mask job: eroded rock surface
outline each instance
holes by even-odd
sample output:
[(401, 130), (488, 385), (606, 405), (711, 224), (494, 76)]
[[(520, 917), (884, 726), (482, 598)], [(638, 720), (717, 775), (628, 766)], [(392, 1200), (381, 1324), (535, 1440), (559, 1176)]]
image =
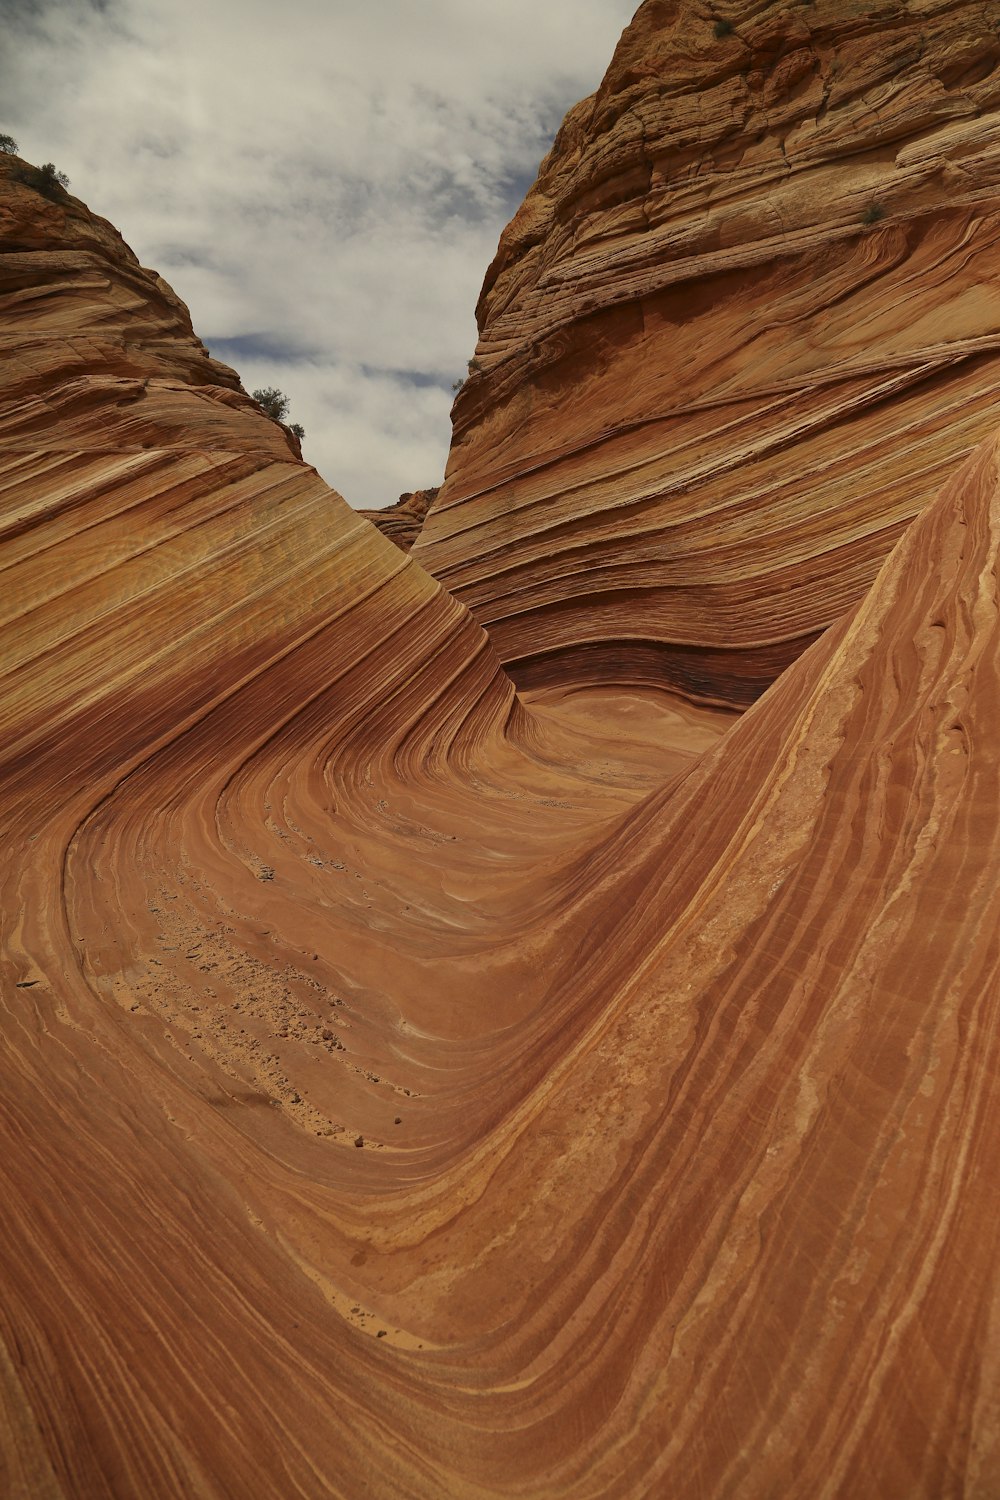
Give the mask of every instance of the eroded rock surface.
[(505, 232), (480, 298), (477, 367), (455, 402), (455, 440), (445, 482), (414, 553), (479, 618), (518, 682), (656, 681), (703, 699), (744, 705), (864, 593), (895, 540), (970, 448), (991, 430), (1000, 390), (998, 260), (1000, 252), (1000, 42), (996, 9), (980, 3), (728, 3), (711, 10), (686, 0), (647, 0), (624, 35), (600, 90), (571, 111), (525, 202)]
[(368, 519), (402, 551), (408, 552), (417, 538), (428, 510), (438, 493), (437, 487), (403, 494), (394, 504), (382, 509), (363, 510), (359, 513)]
[(328, 489), (194, 338), (184, 306), (75, 200), (47, 203), (0, 179), (0, 308), (6, 353), (0, 369), (0, 835), (4, 849), (0, 1141), (0, 1492), (17, 1500), (333, 1497), (576, 1500), (993, 1495), (1000, 1479), (996, 1167), (1000, 1146), (998, 438), (984, 442), (910, 528), (864, 597), (742, 717), (621, 681), (514, 688), (492, 641), (461, 602)]

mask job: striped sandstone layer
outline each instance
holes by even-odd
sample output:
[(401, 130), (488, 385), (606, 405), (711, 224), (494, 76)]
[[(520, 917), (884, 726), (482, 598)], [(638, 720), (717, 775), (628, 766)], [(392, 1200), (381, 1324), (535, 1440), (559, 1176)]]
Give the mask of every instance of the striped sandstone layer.
[(402, 551), (408, 552), (419, 534), (428, 509), (439, 491), (435, 488), (402, 494), (396, 503), (381, 509), (363, 510), (359, 513), (368, 519)]
[[(3, 846), (2, 1296), (0, 1300), (0, 1490), (6, 1497), (356, 1492), (376, 1435), (312, 1368), (344, 1336), (366, 1363), (378, 1334), (368, 1298), (345, 1304), (310, 1248), (319, 1219), (282, 1201), (298, 1179), (334, 1202), (345, 1190), (366, 1224), (368, 1190), (385, 1191), (384, 1160), (416, 1178), (449, 1144), (449, 1116), (469, 1124), (466, 1038), (511, 1030), (543, 1006), (547, 983), (526, 942), (527, 925), (545, 922), (549, 865), (574, 861), (593, 833), (714, 742), (725, 720), (647, 695), (552, 694), (525, 708), (470, 615), (296, 459), (292, 438), (242, 394), (234, 373), (208, 359), (174, 293), (74, 198), (32, 192), (0, 156), (0, 302), (5, 358), (0, 370), (0, 800)], [(300, 1364), (279, 1350), (296, 1328), (315, 1328), (319, 1342)], [(379, 1442), (375, 1471), (393, 1472), (392, 1446)], [(344, 1393), (367, 1378), (339, 1362)], [(496, 1104), (477, 1088), (480, 1116)], [(330, 1226), (335, 1259), (347, 1242)]]
[(814, 638), (862, 596), (900, 532), (992, 425), (1000, 391), (998, 259), (1000, 252), (1000, 41), (996, 9), (977, 0), (885, 0), (881, 3), (646, 0), (623, 37), (599, 91), (572, 109), (487, 274), (478, 310), (480, 337), (471, 375), (457, 398), (448, 475), (415, 547), (415, 557), (474, 612), (518, 683), (655, 681), (698, 699), (746, 705)]
[(866, 597), (739, 720), (641, 687), (515, 690), (486, 635), (461, 604), (324, 485), (197, 342), (180, 303), (74, 200), (49, 203), (0, 180), (0, 219), (12, 258), (0, 254), (0, 600), (6, 615), (0, 697), (0, 815), (4, 847), (0, 1139), (0, 1492), (17, 1500), (259, 1500), (260, 1496), (577, 1500), (992, 1496), (1000, 1475), (996, 1162), (1000, 1145), (998, 888), (1000, 448), (986, 442), (904, 536)]

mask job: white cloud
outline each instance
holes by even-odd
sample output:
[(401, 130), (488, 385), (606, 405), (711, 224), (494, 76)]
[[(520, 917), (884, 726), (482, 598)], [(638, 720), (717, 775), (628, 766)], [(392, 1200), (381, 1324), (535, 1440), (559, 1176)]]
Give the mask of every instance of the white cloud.
[[(292, 397), (292, 416), (306, 427), (305, 457), (355, 505), (390, 503), (401, 490), (440, 483), (449, 441), (450, 386), (474, 351), (474, 303), (501, 229), (516, 207), (567, 106), (597, 86), (634, 0), (505, 0), (486, 6), (463, 0), (285, 0), (44, 0), (14, 13), (0, 89), (8, 113), (0, 121), (30, 160), (52, 160), (70, 175), (72, 190), (117, 225), (143, 262), (159, 270), (189, 304), (199, 337), (238, 369), (246, 388), (277, 383)], [(243, 340), (236, 352), (222, 341)]]

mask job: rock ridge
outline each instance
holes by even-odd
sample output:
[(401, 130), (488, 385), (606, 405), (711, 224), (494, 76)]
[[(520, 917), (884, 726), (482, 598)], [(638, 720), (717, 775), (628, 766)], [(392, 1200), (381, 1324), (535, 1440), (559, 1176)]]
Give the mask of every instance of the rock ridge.
[(479, 302), (478, 370), (458, 394), (447, 477), (415, 544), (415, 554), (484, 624), (518, 682), (651, 681), (700, 698), (744, 705), (865, 592), (891, 546), (959, 460), (990, 432), (997, 391), (1000, 306), (993, 269), (1000, 226), (994, 207), (1000, 169), (1000, 45), (996, 19), (983, 4), (733, 4), (714, 12), (696, 3), (647, 0), (625, 32), (600, 90), (570, 112), (523, 205), (503, 235)]

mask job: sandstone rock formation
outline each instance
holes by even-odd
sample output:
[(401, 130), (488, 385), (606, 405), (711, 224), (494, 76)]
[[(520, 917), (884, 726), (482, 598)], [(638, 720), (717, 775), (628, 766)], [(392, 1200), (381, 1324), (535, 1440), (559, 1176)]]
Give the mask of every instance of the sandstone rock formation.
[[(324, 485), (193, 336), (184, 306), (74, 199), (52, 204), (6, 178), (0, 157), (0, 565), (5, 626), (0, 682), (3, 1062), (0, 1129), (0, 1492), (17, 1500), (263, 1496), (606, 1500), (992, 1496), (1000, 1478), (996, 1173), (1000, 1136), (998, 892), (1000, 438), (994, 430), (906, 532), (867, 593), (741, 717), (653, 688), (625, 629), (605, 650), (606, 683), (553, 679), (516, 691), (488, 634), (458, 599)], [(650, 5), (615, 63), (643, 77)], [(808, 552), (821, 523), (789, 502), (787, 525)], [(921, 424), (909, 435), (913, 489), (924, 485)], [(880, 421), (897, 438), (896, 403), (883, 401)], [(950, 420), (980, 421), (973, 401)]]
[(361, 510), (360, 513), (375, 524), (379, 530), (404, 552), (409, 552), (419, 533), (428, 510), (438, 493), (437, 487), (402, 494), (394, 504), (383, 509)]
[(414, 553), (480, 619), (517, 682), (656, 681), (704, 699), (744, 705), (865, 591), (902, 529), (992, 425), (1000, 387), (996, 262), (1000, 247), (1000, 21), (980, 0), (794, 4), (733, 0), (711, 10), (690, 0), (645, 0), (597, 93), (570, 112), (528, 198), (504, 234), (480, 298), (478, 368), (457, 396), (452, 460)]

